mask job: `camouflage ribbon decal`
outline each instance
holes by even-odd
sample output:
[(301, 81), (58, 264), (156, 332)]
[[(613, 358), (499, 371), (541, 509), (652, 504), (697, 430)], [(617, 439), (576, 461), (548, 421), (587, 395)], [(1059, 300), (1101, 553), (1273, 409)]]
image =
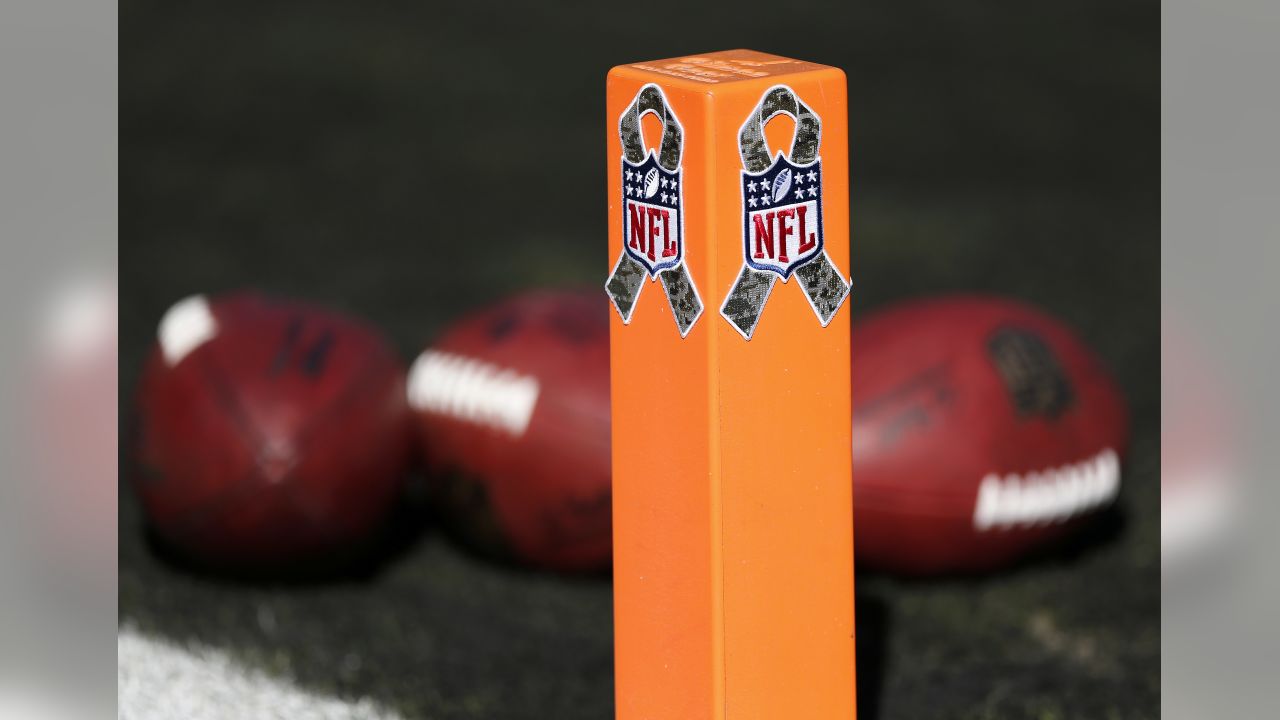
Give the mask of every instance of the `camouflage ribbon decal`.
[[(794, 273), (822, 326), (827, 326), (849, 293), (850, 285), (840, 274), (825, 250), (823, 239), (820, 148), (822, 127), (819, 117), (799, 99), (791, 88), (779, 85), (767, 90), (740, 130), (739, 147), (743, 165), (742, 177), (744, 265), (721, 308), (721, 313), (745, 339), (750, 340), (776, 281), (780, 277), (785, 284)], [(777, 114), (788, 114), (796, 123), (789, 156), (780, 151), (772, 159), (764, 132), (765, 125)]]
[[(606, 291), (625, 324), (629, 323), (645, 278), (661, 280), (681, 337), (685, 337), (703, 311), (703, 305), (684, 261), (682, 166), (683, 129), (658, 85), (648, 84), (643, 87), (619, 119), (619, 131), (623, 150), (622, 179), (623, 250), (605, 285)], [(641, 131), (641, 117), (653, 113), (663, 123), (663, 135), (658, 152), (646, 151)]]

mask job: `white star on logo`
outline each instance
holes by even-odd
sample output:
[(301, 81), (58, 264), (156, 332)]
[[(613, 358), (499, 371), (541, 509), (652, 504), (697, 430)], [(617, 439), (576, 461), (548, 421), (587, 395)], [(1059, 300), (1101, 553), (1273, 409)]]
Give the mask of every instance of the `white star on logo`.
[(629, 181), (633, 180), (633, 173), (629, 170), (628, 169), (625, 173), (625, 177), (627, 181)]
[(802, 183), (806, 180), (805, 179), (804, 175), (801, 173), (797, 173), (795, 177), (795, 181), (798, 183)]
[(760, 199), (763, 204), (768, 205), (771, 203), (771, 198), (767, 195), (762, 195)]
[(749, 198), (748, 196), (748, 201), (749, 205), (753, 208), (757, 206), (757, 200), (754, 196), (750, 196)]
[(662, 203), (666, 203), (667, 201), (667, 197), (668, 197), (667, 193), (664, 192), (660, 194), (660, 198)]
[(817, 175), (813, 171), (809, 171), (807, 174), (808, 178), (811, 182), (816, 182), (817, 180)]
[(794, 192), (794, 196), (798, 199), (802, 198), (804, 193), (804, 189), (797, 187)]
[(668, 184), (668, 180), (664, 177), (660, 179), (660, 185), (662, 188), (666, 188)]
[(673, 191), (677, 189), (677, 181), (673, 179), (670, 182), (670, 186)]
[(748, 189), (751, 193), (752, 192), (756, 191), (757, 187), (757, 184), (753, 181), (752, 181), (748, 183)]
[(633, 195), (634, 188), (632, 186), (628, 185), (627, 187), (626, 185), (626, 194), (629, 196)]
[(808, 189), (809, 196), (814, 198), (818, 194), (818, 190), (816, 186), (810, 186)]

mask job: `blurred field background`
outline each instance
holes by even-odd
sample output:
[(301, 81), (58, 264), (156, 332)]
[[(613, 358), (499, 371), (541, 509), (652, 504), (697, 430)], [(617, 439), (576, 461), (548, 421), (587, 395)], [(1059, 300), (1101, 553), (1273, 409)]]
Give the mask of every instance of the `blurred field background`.
[[(1159, 341), (1159, 5), (1153, 2), (991, 3), (971, 5), (922, 0), (874, 6), (752, 3), (671, 9), (603, 3), (553, 5), (296, 2), (192, 5), (126, 0), (120, 14), (120, 285), (120, 388), (123, 438), (137, 371), (163, 310), (187, 294), (253, 286), (316, 299), (374, 320), (409, 358), (458, 314), (511, 291), (543, 284), (599, 285), (605, 276), (604, 73), (615, 64), (742, 46), (840, 66), (849, 74), (854, 317), (893, 300), (942, 291), (986, 290), (1030, 300), (1075, 326), (1117, 373), (1133, 411), (1134, 438), (1117, 510), (1067, 549), (990, 578), (906, 582), (869, 574), (858, 575), (859, 697), (863, 718), (1142, 718), (1160, 715)], [(512, 570), (473, 558), (428, 528), (364, 575), (304, 586), (227, 583), (161, 561), (144, 538), (141, 515), (126, 483), (119, 490), (119, 623), (133, 631), (221, 648), (238, 661), (324, 694), (373, 700), (409, 718), (606, 718), (612, 714), (611, 601), (608, 578), (568, 578)]]

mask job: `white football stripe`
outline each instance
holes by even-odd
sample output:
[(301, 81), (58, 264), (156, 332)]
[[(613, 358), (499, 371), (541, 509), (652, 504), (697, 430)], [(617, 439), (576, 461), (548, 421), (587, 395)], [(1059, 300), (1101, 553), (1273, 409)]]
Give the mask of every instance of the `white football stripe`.
[(1011, 474), (1002, 478), (994, 472), (985, 476), (979, 486), (973, 517), (974, 528), (980, 531), (1062, 522), (1078, 514), (1107, 505), (1114, 500), (1119, 491), (1120, 471), (1119, 457), (1108, 447), (1095, 456), (1081, 462), (1025, 475)]
[(1160, 510), (1162, 563), (1176, 563), (1200, 552), (1213, 549), (1223, 539), (1240, 509), (1234, 471), (1229, 462), (1208, 457), (1207, 461), (1191, 466), (1167, 467), (1161, 480)]
[(67, 363), (108, 353), (114, 354), (114, 349), (109, 348), (116, 342), (118, 321), (117, 290), (112, 280), (97, 277), (79, 278), (60, 289), (49, 298), (42, 329), (45, 350), (53, 360)]
[(223, 651), (205, 647), (181, 647), (168, 641), (145, 637), (132, 628), (124, 627), (118, 633), (118, 717), (122, 720), (288, 720), (399, 720), (400, 716), (368, 700), (352, 702), (310, 694), (291, 684), (237, 664)]
[(537, 379), (508, 369), (450, 353), (427, 350), (415, 360), (408, 379), (407, 392), (409, 404), (420, 411), (447, 415), (457, 419), (502, 430), (518, 437), (524, 434), (535, 408), (540, 389)]
[(172, 306), (163, 317), (158, 328), (158, 340), (168, 366), (175, 366), (192, 351), (217, 335), (217, 323), (204, 295), (196, 295), (180, 301)]

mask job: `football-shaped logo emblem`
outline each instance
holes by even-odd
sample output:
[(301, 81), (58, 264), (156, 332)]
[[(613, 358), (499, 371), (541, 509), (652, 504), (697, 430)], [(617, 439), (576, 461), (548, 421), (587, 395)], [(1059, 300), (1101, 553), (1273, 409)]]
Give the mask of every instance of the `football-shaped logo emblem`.
[(646, 198), (651, 198), (657, 193), (659, 186), (659, 174), (657, 168), (651, 168), (646, 174), (644, 180), (644, 190)]
[(772, 195), (775, 202), (780, 202), (790, 190), (792, 182), (792, 174), (790, 168), (784, 168), (778, 174), (773, 182)]

